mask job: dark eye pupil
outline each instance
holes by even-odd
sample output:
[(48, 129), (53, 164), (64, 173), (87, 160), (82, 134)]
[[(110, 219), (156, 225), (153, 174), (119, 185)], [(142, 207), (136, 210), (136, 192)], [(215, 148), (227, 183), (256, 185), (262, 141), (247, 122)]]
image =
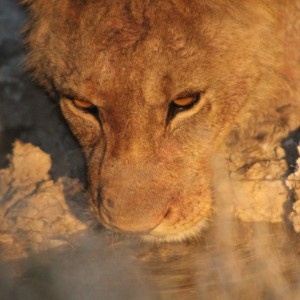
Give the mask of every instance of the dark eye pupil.
[(98, 114), (98, 110), (96, 106), (92, 106), (94, 107), (84, 108), (83, 110), (89, 113), (94, 115), (95, 116), (99, 115)]
[(185, 98), (191, 98), (191, 101), (184, 105), (182, 105), (176, 104), (180, 101), (172, 101), (169, 105), (168, 113), (167, 114), (166, 123), (168, 124), (173, 117), (178, 113), (189, 109), (193, 107), (200, 99), (201, 94), (200, 93), (196, 93), (196, 94), (189, 95)]

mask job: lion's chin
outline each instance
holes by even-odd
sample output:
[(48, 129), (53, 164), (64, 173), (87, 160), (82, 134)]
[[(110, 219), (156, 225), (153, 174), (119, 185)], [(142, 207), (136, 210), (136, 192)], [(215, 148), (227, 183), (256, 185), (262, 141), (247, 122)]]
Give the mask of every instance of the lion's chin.
[(181, 242), (187, 240), (191, 240), (199, 238), (200, 235), (202, 231), (208, 227), (209, 219), (203, 219), (203, 220), (188, 228), (182, 228), (178, 227), (173, 229), (171, 228), (166, 229), (168, 228), (163, 223), (158, 226), (149, 233), (142, 236), (142, 239), (147, 242), (157, 243), (158, 242)]

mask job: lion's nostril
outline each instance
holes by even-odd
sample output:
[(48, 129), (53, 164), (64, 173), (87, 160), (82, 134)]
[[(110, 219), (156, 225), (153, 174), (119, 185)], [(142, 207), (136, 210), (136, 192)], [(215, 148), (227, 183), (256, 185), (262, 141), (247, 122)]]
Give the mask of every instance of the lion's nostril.
[(116, 205), (115, 204), (113, 200), (111, 199), (107, 199), (106, 202), (107, 207), (112, 208)]
[(172, 210), (169, 208), (166, 212), (163, 218), (164, 219), (166, 219), (170, 217), (172, 213)]

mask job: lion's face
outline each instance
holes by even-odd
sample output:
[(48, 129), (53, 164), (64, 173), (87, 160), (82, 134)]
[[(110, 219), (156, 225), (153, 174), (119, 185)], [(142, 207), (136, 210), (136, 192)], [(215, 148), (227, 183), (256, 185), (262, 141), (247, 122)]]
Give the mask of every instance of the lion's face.
[[(266, 69), (264, 57), (268, 56), (268, 64), (274, 63), (271, 53), (277, 49), (264, 40), (270, 34), (268, 26), (260, 26), (272, 22), (271, 16), (265, 17), (266, 12), (250, 6), (233, 8), (216, 3), (210, 7), (205, 4), (191, 4), (187, 6), (181, 1), (138, 4), (128, 0), (118, 4), (92, 3), (65, 1), (45, 12), (38, 26), (34, 24), (30, 39), (33, 49), (28, 60), (40, 82), (50, 89), (50, 82), (60, 94), (62, 111), (84, 150), (87, 159), (91, 196), (91, 206), (103, 225), (118, 231), (141, 234), (145, 237), (163, 240), (178, 240), (195, 235), (212, 215), (212, 181), (211, 160), (238, 113), (246, 102), (256, 98), (258, 81)], [(34, 60), (39, 60), (44, 66), (37, 65)]]

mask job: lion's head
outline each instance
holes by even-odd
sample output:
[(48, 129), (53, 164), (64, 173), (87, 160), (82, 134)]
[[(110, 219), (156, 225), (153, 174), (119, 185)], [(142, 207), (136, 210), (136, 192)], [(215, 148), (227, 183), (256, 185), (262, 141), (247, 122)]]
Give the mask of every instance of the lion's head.
[(264, 98), (272, 98), (279, 88), (276, 72), (281, 68), (282, 46), (279, 41), (281, 35), (276, 33), (279, 20), (278, 9), (266, 1), (171, 1), (46, 1), (26, 1), (31, 9), (28, 39), (29, 49), (28, 64), (36, 78), (51, 92), (59, 93), (62, 111), (72, 130), (82, 146), (87, 160), (91, 197), (91, 207), (103, 225), (114, 230), (140, 234), (147, 238), (162, 240), (180, 240), (197, 234), (211, 217), (213, 209), (212, 172), (211, 161), (237, 117), (246, 104), (259, 105)]

